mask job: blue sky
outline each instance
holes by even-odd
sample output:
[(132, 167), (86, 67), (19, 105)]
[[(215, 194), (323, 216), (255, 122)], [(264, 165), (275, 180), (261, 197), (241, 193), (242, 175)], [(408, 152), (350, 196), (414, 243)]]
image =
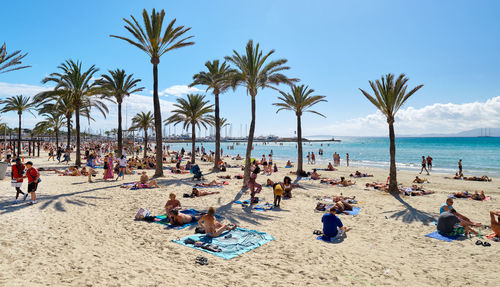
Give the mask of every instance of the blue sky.
[[(291, 68), (286, 75), (299, 78), (319, 94), (327, 96), (328, 103), (319, 105), (316, 109), (326, 115), (326, 120), (310, 113), (303, 118), (304, 134), (355, 135), (387, 135), (386, 124), (370, 103), (363, 97), (358, 88), (369, 89), (368, 80), (374, 80), (387, 73), (407, 73), (410, 87), (424, 83), (423, 88), (410, 99), (398, 119), (397, 133), (406, 134), (441, 132), (446, 133), (480, 127), (497, 127), (500, 123), (500, 37), (498, 37), (500, 2), (494, 1), (288, 1), (10, 1), (4, 5), (0, 22), (2, 29), (0, 42), (6, 42), (9, 51), (21, 50), (30, 54), (23, 60), (33, 68), (0, 75), (0, 97), (36, 91), (43, 77), (56, 70), (57, 65), (69, 58), (82, 61), (86, 67), (94, 64), (104, 72), (110, 69), (121, 68), (141, 79), (146, 89), (142, 97), (130, 98), (127, 105), (130, 113), (145, 109), (152, 86), (152, 67), (145, 53), (119, 39), (109, 38), (110, 34), (129, 36), (123, 26), (123, 18), (132, 15), (139, 18), (143, 8), (166, 9), (166, 20), (176, 18), (178, 24), (192, 27), (189, 34), (194, 36), (195, 45), (165, 54), (161, 59), (159, 70), (159, 90), (190, 84), (193, 74), (203, 70), (205, 61), (220, 58), (232, 54), (233, 48), (241, 52), (249, 39), (259, 42), (264, 50), (276, 49), (275, 58), (287, 58)], [(295, 129), (295, 116), (288, 112), (276, 113), (272, 103), (276, 101), (277, 93), (271, 90), (259, 91), (257, 102), (257, 134), (291, 135)], [(233, 125), (233, 135), (239, 135), (240, 125), (250, 124), (250, 99), (241, 88), (221, 96), (221, 112)], [(112, 129), (115, 125), (115, 106), (110, 105), (112, 112), (108, 120), (91, 124), (92, 128)], [(171, 89), (164, 92), (162, 98), (165, 107), (164, 116), (168, 116), (168, 108), (176, 98)], [(15, 114), (4, 114), (1, 120), (15, 124)], [(38, 120), (28, 114), (23, 124), (30, 127)]]

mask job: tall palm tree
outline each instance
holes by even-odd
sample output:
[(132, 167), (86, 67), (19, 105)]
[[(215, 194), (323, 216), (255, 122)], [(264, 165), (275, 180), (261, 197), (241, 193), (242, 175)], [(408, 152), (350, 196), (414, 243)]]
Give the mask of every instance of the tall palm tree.
[(60, 146), (59, 145), (59, 132), (62, 127), (63, 127), (64, 123), (64, 116), (60, 112), (56, 110), (51, 111), (39, 114), (44, 116), (44, 120), (43, 120), (39, 122), (35, 125), (35, 128), (38, 132), (38, 134), (45, 132), (49, 132), (53, 131), (55, 135), (56, 143), (56, 147)]
[(18, 151), (17, 156), (21, 155), (21, 135), (22, 117), (22, 113), (27, 111), (28, 112), (35, 116), (31, 110), (34, 108), (34, 102), (30, 101), (30, 97), (25, 97), (21, 95), (9, 97), (4, 100), (0, 101), (0, 104), (4, 104), (4, 105), (0, 112), (4, 113), (9, 112), (17, 112), (18, 116), (19, 123), (18, 128), (18, 139), (17, 143), (18, 147)]
[(154, 127), (154, 120), (155, 122), (153, 115), (150, 110), (146, 113), (142, 112), (136, 114), (132, 119), (132, 124), (130, 128), (131, 129), (137, 129), (141, 130), (141, 128), (144, 132), (144, 156), (142, 157), (146, 158), (147, 154), (148, 136), (148, 129)]
[(198, 73), (193, 76), (193, 83), (189, 86), (202, 85), (207, 86), (206, 92), (211, 89), (215, 99), (215, 115), (214, 119), (215, 125), (215, 153), (214, 170), (218, 172), (218, 163), (220, 160), (220, 131), (222, 127), (220, 121), (220, 117), (219, 94), (224, 93), (227, 89), (231, 87), (230, 82), (232, 73), (234, 72), (225, 61), (221, 64), (219, 64), (219, 60), (214, 60), (212, 61), (207, 61), (205, 64), (207, 71), (203, 71)]
[(311, 110), (312, 106), (313, 106), (321, 102), (326, 102), (325, 96), (317, 95), (311, 95), (314, 93), (314, 89), (309, 89), (309, 87), (304, 85), (297, 86), (296, 84), (291, 87), (291, 93), (287, 93), (280, 91), (281, 96), (277, 98), (282, 102), (272, 104), (278, 107), (277, 113), (282, 110), (288, 110), (296, 113), (297, 121), (297, 136), (298, 154), (297, 175), (301, 172), (303, 168), (302, 136), (301, 119), (303, 112), (309, 112), (317, 114), (323, 117), (326, 117), (317, 111)]
[(91, 79), (98, 70), (93, 64), (88, 70), (82, 69), (82, 63), (78, 61), (68, 60), (57, 67), (62, 71), (59, 73), (53, 73), (42, 80), (42, 83), (53, 82), (57, 84), (50, 96), (57, 101), (67, 96), (70, 105), (74, 107), (75, 117), (76, 141), (76, 156), (75, 165), (80, 166), (81, 162), (80, 131), (80, 117), (82, 110), (89, 115), (92, 108), (97, 108), (105, 118), (108, 112), (108, 108), (104, 102), (97, 98), (99, 90), (95, 86), (95, 82)]
[(137, 84), (142, 80), (138, 79), (134, 79), (132, 74), (127, 75), (123, 69), (117, 69), (113, 71), (109, 70), (109, 74), (103, 74), (102, 79), (97, 81), (97, 83), (102, 90), (103, 95), (107, 96), (109, 98), (113, 98), (116, 102), (118, 106), (118, 155), (121, 156), (123, 147), (122, 113), (122, 104), (125, 96), (130, 96), (130, 94), (142, 91), (145, 87), (137, 87)]
[(167, 52), (194, 44), (194, 42), (187, 41), (194, 36), (184, 37), (184, 34), (192, 28), (181, 26), (175, 26), (176, 18), (169, 23), (164, 32), (162, 26), (165, 15), (165, 11), (157, 12), (154, 8), (149, 16), (145, 8), (142, 13), (144, 24), (142, 27), (135, 18), (131, 15), (131, 20), (123, 19), (126, 23), (125, 28), (134, 36), (130, 39), (122, 36), (109, 35), (125, 41), (145, 52), (150, 58), (150, 60), (153, 65), (153, 97), (157, 151), (156, 156), (156, 166), (155, 177), (163, 176), (162, 137), (162, 127), (161, 110), (158, 92), (158, 65), (160, 62), (160, 57)]
[(399, 194), (397, 186), (395, 157), (396, 155), (394, 124), (396, 113), (408, 99), (411, 96), (424, 86), (420, 85), (407, 92), (407, 84), (408, 78), (406, 78), (405, 74), (400, 74), (394, 82), (394, 74), (387, 74), (374, 82), (370, 81), (369, 82), (375, 96), (373, 96), (361, 89), (360, 90), (363, 94), (382, 114), (386, 116), (387, 122), (389, 126), (390, 152), (390, 175), (389, 192), (393, 194)]
[(213, 105), (208, 105), (209, 101), (205, 101), (205, 96), (197, 94), (188, 94), (187, 99), (179, 98), (177, 99), (177, 103), (173, 104), (176, 109), (172, 110), (172, 115), (168, 119), (164, 120), (166, 124), (174, 124), (174, 126), (180, 123), (183, 124), (183, 127), (187, 132), (191, 126), (192, 142), (191, 163), (195, 163), (195, 151), (196, 131), (196, 127), (200, 128), (200, 126), (206, 127), (213, 124), (211, 117), (208, 114), (213, 112)]
[(0, 48), (0, 74), (31, 67), (32, 66), (19, 66), (23, 63), (22, 62), (21, 60), (28, 54), (19, 54), (22, 52), (19, 50), (12, 52), (14, 53), (8, 54), (7, 52), (6, 45), (4, 42), (3, 44)]
[(255, 128), (256, 108), (256, 97), (258, 93), (258, 89), (270, 88), (277, 89), (273, 86), (282, 83), (291, 85), (292, 83), (297, 81), (297, 79), (291, 79), (279, 72), (290, 69), (284, 64), (288, 63), (286, 59), (272, 60), (267, 60), (276, 50), (272, 50), (264, 54), (259, 48), (259, 44), (254, 45), (251, 39), (246, 46), (245, 54), (240, 54), (233, 49), (233, 56), (226, 56), (225, 59), (236, 67), (235, 71), (232, 75), (231, 84), (234, 90), (238, 86), (242, 86), (246, 88), (247, 94), (251, 95), (251, 111), (252, 117), (249, 132), (246, 154), (246, 159), (244, 175), (244, 184), (248, 181), (250, 174), (250, 161), (254, 135)]

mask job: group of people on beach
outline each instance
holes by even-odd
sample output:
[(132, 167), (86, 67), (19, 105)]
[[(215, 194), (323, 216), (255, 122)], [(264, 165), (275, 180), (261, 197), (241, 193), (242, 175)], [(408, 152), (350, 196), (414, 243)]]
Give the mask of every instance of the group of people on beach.
[[(31, 195), (31, 200), (30, 204), (34, 204), (37, 203), (36, 195), (36, 191), (40, 181), (40, 174), (37, 169), (33, 167), (33, 162), (29, 161), (24, 165), (20, 157), (17, 157), (11, 167), (11, 185), (16, 189), (16, 194), (14, 203), (17, 204), (18, 203), (19, 195), (23, 195), (23, 201), (26, 201), (28, 195)], [(23, 184), (25, 177), (28, 182), (27, 192), (25, 194), (21, 188)]]

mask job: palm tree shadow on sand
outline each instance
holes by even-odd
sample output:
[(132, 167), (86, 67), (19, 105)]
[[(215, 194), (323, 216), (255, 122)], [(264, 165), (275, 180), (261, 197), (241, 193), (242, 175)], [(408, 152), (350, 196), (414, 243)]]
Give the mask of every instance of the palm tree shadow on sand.
[(392, 196), (403, 205), (405, 209), (397, 211), (386, 211), (381, 214), (392, 214), (388, 217), (398, 220), (401, 218), (402, 222), (409, 223), (418, 222), (416, 221), (422, 222), (424, 225), (428, 225), (436, 220), (435, 217), (438, 214), (434, 213), (430, 213), (419, 210), (415, 208), (401, 198), (399, 194)]

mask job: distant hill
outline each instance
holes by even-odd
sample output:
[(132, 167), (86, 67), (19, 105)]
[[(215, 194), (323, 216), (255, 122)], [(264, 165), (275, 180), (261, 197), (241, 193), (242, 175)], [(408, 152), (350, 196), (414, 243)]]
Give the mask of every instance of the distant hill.
[(477, 128), (479, 129), (474, 129), (457, 133), (449, 134), (431, 134), (409, 135), (399, 135), (397, 136), (410, 137), (478, 137), (482, 135), (484, 136), (486, 132), (487, 137), (488, 136), (495, 137), (500, 137), (500, 128), (487, 128), (485, 133), (485, 129), (483, 129)]

